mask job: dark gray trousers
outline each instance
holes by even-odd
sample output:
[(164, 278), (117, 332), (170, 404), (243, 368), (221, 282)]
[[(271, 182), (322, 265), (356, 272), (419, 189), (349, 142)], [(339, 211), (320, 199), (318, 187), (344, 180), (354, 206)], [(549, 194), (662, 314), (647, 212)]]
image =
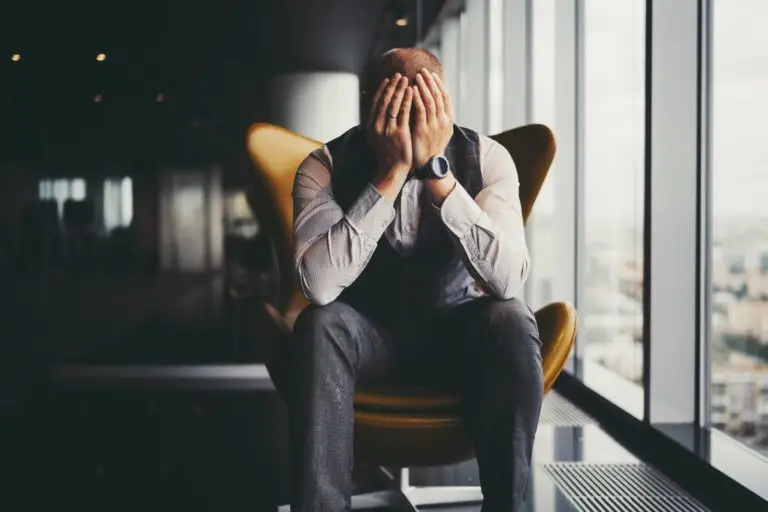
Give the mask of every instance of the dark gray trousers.
[(338, 301), (324, 306), (311, 306), (301, 313), (295, 324), (291, 349), (291, 388), (289, 392), (291, 459), (291, 496), (293, 512), (338, 512), (350, 510), (351, 476), (353, 464), (353, 396), (356, 385), (399, 381), (456, 387), (465, 394), (466, 418), (475, 447), (484, 499), (483, 512), (508, 512), (518, 510), (524, 498), (530, 470), (532, 448), (539, 417), (543, 392), (541, 348), (535, 317), (523, 301), (482, 298), (464, 304), (417, 325), (383, 326), (370, 320), (348, 305)]

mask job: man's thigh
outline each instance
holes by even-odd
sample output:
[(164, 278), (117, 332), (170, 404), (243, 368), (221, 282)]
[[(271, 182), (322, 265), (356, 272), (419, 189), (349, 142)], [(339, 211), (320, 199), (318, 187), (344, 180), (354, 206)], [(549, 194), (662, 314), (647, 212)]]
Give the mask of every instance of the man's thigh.
[(533, 313), (521, 299), (502, 300), (489, 297), (484, 297), (457, 306), (432, 319), (421, 327), (413, 342), (414, 348), (408, 360), (409, 377), (414, 381), (427, 385), (434, 385), (459, 389), (463, 388), (476, 362), (497, 342), (501, 334), (502, 342), (512, 342), (513, 338), (524, 337), (534, 344), (538, 343), (538, 330)]
[(393, 329), (378, 322), (344, 302), (336, 301), (323, 306), (310, 306), (303, 311), (297, 320), (292, 339), (294, 357), (300, 352), (314, 353), (320, 357), (310, 358), (325, 361), (339, 357), (354, 370), (358, 385), (363, 386), (379, 385), (395, 380), (399, 374), (401, 358)]

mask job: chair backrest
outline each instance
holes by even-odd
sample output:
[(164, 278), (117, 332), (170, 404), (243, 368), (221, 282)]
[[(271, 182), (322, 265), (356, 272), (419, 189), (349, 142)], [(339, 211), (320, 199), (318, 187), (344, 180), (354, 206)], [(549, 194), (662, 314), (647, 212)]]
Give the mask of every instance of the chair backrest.
[(293, 212), (292, 189), (298, 167), (308, 154), (323, 144), (305, 137), (279, 126), (267, 123), (255, 123), (249, 130), (246, 142), (248, 151), (253, 162), (259, 184), (254, 192), (257, 197), (253, 202), (257, 209), (256, 213), (265, 231), (275, 244), (280, 285), (280, 299), (277, 305), (283, 312), (290, 304), (300, 304), (304, 296), (293, 283), (292, 256), (293, 248)]
[(527, 221), (539, 192), (545, 180), (555, 155), (556, 144), (552, 131), (546, 126), (539, 124), (530, 124), (500, 133), (491, 137), (505, 147), (511, 155), (516, 165), (520, 183), (519, 192), (524, 220)]
[[(292, 241), (293, 207), (291, 194), (295, 175), (299, 165), (310, 152), (323, 144), (281, 127), (266, 123), (256, 123), (250, 128), (247, 139), (247, 148), (255, 167), (256, 177), (260, 182), (257, 214), (275, 243), (281, 284), (281, 310), (291, 304), (299, 305), (304, 297), (293, 284), (292, 261)], [(555, 149), (554, 137), (550, 129), (542, 125), (532, 124), (503, 132), (492, 137), (509, 151), (517, 167), (520, 183), (520, 195), (524, 220), (528, 217), (554, 157)]]

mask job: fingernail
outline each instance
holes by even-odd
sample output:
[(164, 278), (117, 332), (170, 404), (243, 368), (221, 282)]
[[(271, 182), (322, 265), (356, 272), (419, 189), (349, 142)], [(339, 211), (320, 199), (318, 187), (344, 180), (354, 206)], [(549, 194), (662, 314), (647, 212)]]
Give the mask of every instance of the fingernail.
[(397, 80), (401, 77), (401, 75), (398, 71), (394, 76), (394, 79)]

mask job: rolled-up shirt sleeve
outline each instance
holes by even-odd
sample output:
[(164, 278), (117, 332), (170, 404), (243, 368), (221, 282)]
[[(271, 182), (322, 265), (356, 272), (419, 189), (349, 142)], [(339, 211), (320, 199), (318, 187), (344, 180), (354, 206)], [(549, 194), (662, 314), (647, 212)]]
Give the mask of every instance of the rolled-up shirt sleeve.
[(483, 188), (474, 198), (458, 183), (439, 208), (440, 217), (460, 250), (464, 261), (471, 273), (485, 285), (486, 290), (496, 297), (507, 299), (514, 297), (520, 292), (528, 275), (530, 263), (519, 194), (519, 180), (515, 164), (507, 150), (492, 139), (482, 138), (480, 147)]
[(297, 281), (306, 297), (313, 303), (323, 305), (334, 301), (344, 289), (355, 281), (367, 264), (376, 248), (379, 240), (395, 216), (394, 207), (382, 197), (373, 185), (367, 186), (346, 213), (334, 199), (331, 183), (332, 162), (327, 148), (323, 147), (306, 158), (297, 171), (293, 189), (294, 217), (294, 269)]

